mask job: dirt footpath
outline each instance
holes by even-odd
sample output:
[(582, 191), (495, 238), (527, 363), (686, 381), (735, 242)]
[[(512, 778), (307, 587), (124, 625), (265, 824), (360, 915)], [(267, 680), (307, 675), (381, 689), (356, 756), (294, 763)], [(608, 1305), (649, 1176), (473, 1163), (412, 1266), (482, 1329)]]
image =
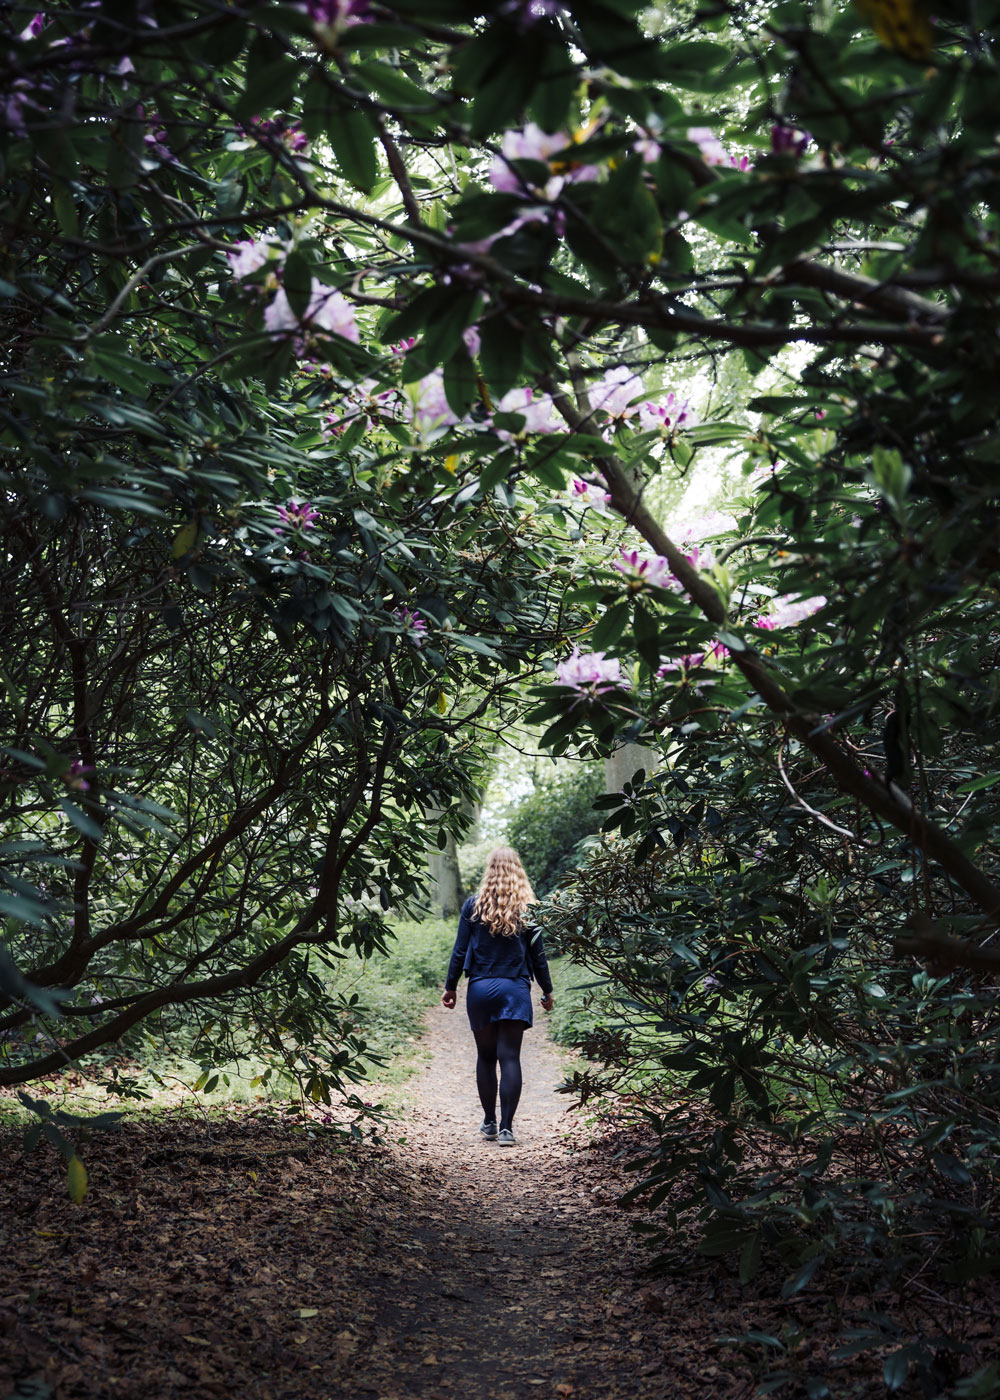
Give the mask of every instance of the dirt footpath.
[(0, 1397), (30, 1395), (40, 1400), (200, 1400), (215, 1397), (263, 1400), (509, 1400), (546, 1396), (562, 1400), (715, 1400), (752, 1394), (748, 1374), (715, 1338), (750, 1323), (737, 1289), (721, 1288), (716, 1263), (698, 1259), (684, 1279), (651, 1281), (640, 1272), (645, 1257), (627, 1214), (614, 1203), (625, 1181), (608, 1145), (589, 1146), (587, 1128), (556, 1091), (565, 1064), (545, 1038), (543, 1013), (524, 1040), (525, 1091), (515, 1123), (518, 1146), (506, 1150), (479, 1137), (480, 1109), (474, 1086), (474, 1045), (461, 1003), (454, 1012), (437, 1007), (428, 1017), (429, 1065), (410, 1085), (411, 1103), (381, 1141), (344, 1146), (334, 1137), (313, 1137), (266, 1105), (198, 1119), (172, 1114), (136, 1119), (81, 1146), (92, 1187), (82, 1208), (69, 1203), (61, 1158), (46, 1148), (23, 1158), (17, 1139), (2, 1145), (7, 1171), (0, 1207), (0, 1256), (9, 1264), (0, 1283)]

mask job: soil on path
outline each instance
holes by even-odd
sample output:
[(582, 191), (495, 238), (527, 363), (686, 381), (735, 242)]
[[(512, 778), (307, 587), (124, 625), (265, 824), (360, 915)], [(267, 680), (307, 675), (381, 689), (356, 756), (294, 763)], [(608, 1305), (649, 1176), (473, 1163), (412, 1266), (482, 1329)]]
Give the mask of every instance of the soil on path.
[(434, 1056), (416, 1087), (404, 1145), (414, 1177), (411, 1268), (389, 1265), (392, 1288), (383, 1297), (377, 1321), (391, 1332), (397, 1376), (393, 1396), (461, 1395), (476, 1400), (518, 1400), (527, 1395), (653, 1397), (698, 1393), (691, 1383), (701, 1375), (704, 1396), (728, 1393), (698, 1342), (685, 1358), (684, 1338), (673, 1344), (661, 1294), (639, 1284), (636, 1241), (626, 1216), (612, 1204), (619, 1183), (608, 1181), (603, 1160), (591, 1160), (586, 1128), (557, 1089), (566, 1076), (566, 1063), (545, 1037), (542, 1013), (525, 1036), (522, 1057), (524, 1088), (515, 1123), (517, 1147), (506, 1149), (480, 1138), (481, 1109), (474, 1082), (475, 1048), (461, 1004), (452, 1012), (439, 1007), (429, 1014), (429, 1040)]
[[(556, 1091), (566, 1065), (546, 1039), (541, 1013), (524, 1046), (525, 1089), (515, 1124), (518, 1146), (504, 1149), (479, 1137), (481, 1112), (474, 1086), (474, 1047), (462, 1006), (428, 1014), (431, 1062), (411, 1087), (411, 1105), (382, 1141), (344, 1148), (256, 1108), (202, 1120), (173, 1116), (131, 1122), (120, 1132), (93, 1139), (84, 1149), (92, 1189), (82, 1209), (67, 1201), (62, 1168), (54, 1153), (34, 1152), (7, 1182), (0, 1223), (0, 1257), (17, 1263), (0, 1282), (0, 1398), (32, 1378), (48, 1388), (17, 1392), (57, 1400), (252, 1397), (256, 1400), (511, 1400), (542, 1396), (565, 1400), (646, 1400), (749, 1396), (749, 1375), (715, 1339), (748, 1323), (739, 1299), (705, 1260), (682, 1279), (651, 1281), (642, 1275), (643, 1253), (627, 1213), (615, 1204), (625, 1180), (607, 1144), (590, 1145), (586, 1127)], [(20, 1149), (5, 1145), (8, 1163)]]

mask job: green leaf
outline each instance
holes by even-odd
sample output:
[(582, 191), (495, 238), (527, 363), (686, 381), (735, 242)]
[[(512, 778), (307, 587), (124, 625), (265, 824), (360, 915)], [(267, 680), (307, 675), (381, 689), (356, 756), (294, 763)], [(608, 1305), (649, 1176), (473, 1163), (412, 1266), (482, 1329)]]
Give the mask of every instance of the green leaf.
[(492, 645), (480, 638), (452, 631), (449, 635), (451, 641), (464, 648), (492, 658), (498, 658), (498, 653)]
[(591, 651), (604, 651), (620, 639), (629, 621), (631, 609), (628, 601), (620, 601), (605, 611), (598, 623), (587, 635), (586, 643)]
[[(675, 44), (661, 51), (659, 58), (661, 77), (672, 86), (697, 91), (705, 87), (707, 78), (731, 59), (731, 50), (724, 45), (705, 40), (694, 40)], [(710, 81), (707, 86), (715, 86)]]
[[(55, 990), (33, 984), (17, 968), (6, 948), (0, 945), (0, 990), (5, 996), (15, 1000), (28, 1001), (49, 1017), (58, 1018), (61, 1014), (58, 1002), (72, 999), (74, 992), (68, 988)], [(10, 896), (0, 896), (0, 911), (27, 921), (23, 913), (19, 914), (4, 906)], [(13, 901), (15, 911), (18, 901)], [(24, 900), (24, 904), (33, 903)]]
[(633, 626), (637, 649), (641, 657), (654, 669), (660, 663), (659, 628), (655, 617), (640, 600), (636, 605)]
[(956, 794), (964, 795), (976, 792), (993, 786), (1000, 781), (1000, 772), (986, 774), (958, 786), (955, 790)]
[(710, 1227), (706, 1236), (698, 1245), (697, 1252), (704, 1257), (719, 1257), (744, 1249), (756, 1236), (756, 1232), (749, 1232), (745, 1227), (724, 1224), (720, 1227)]
[(246, 63), (246, 84), (244, 92), (236, 104), (235, 115), (244, 125), (249, 125), (254, 117), (288, 106), (300, 80), (299, 66), (287, 53), (283, 44), (271, 35), (258, 34), (249, 48)]
[(900, 1389), (905, 1383), (909, 1375), (911, 1348), (907, 1346), (899, 1349), (886, 1357), (883, 1363), (883, 1378), (886, 1388), (891, 1391)]
[(304, 316), (311, 300), (313, 272), (312, 262), (298, 248), (289, 254), (285, 262), (282, 283), (292, 311), (301, 320)]
[(335, 110), (331, 115), (327, 132), (340, 172), (347, 181), (366, 194), (370, 192), (378, 177), (378, 163), (375, 146), (376, 136), (375, 128), (367, 114), (360, 110), (342, 107)]
[(782, 1288), (782, 1298), (787, 1299), (793, 1296), (806, 1287), (825, 1260), (823, 1254), (816, 1254), (802, 1265), (798, 1270), (785, 1281)]
[(489, 316), (480, 325), (481, 344), (479, 356), (483, 374), (495, 400), (501, 398), (515, 383), (519, 374), (524, 351), (524, 335), (503, 316)]
[(87, 839), (93, 842), (100, 842), (103, 835), (102, 827), (75, 803), (67, 797), (59, 799), (59, 805), (74, 826)]
[(187, 554), (193, 549), (198, 539), (199, 531), (199, 519), (195, 517), (179, 528), (174, 537), (172, 544), (172, 558), (178, 559)]
[(436, 100), (398, 68), (378, 59), (370, 59), (356, 66), (354, 71), (378, 97), (388, 104), (396, 108), (404, 107), (409, 109), (409, 116), (415, 111), (431, 112), (436, 104)]
[(761, 1233), (758, 1229), (742, 1248), (739, 1264), (739, 1275), (741, 1283), (746, 1284), (752, 1281), (759, 1271), (761, 1262)]

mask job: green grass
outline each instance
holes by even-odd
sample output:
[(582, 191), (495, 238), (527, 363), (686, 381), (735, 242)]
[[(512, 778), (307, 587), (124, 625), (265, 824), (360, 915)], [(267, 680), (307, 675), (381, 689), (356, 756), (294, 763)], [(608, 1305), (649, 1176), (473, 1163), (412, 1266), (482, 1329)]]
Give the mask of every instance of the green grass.
[(346, 996), (356, 993), (365, 1009), (362, 1035), (369, 1050), (366, 1061), (371, 1077), (383, 1085), (396, 1087), (412, 1075), (426, 1061), (419, 1042), (423, 1014), (440, 996), (456, 931), (455, 919), (429, 918), (419, 921), (395, 921), (393, 928), (396, 936), (386, 957), (344, 960), (332, 981), (332, 987)]
[(555, 1006), (546, 1023), (551, 1037), (561, 1046), (572, 1047), (578, 1039), (600, 1025), (608, 1023), (613, 1014), (603, 985), (597, 982), (596, 974), (564, 957), (551, 959), (549, 964), (553, 982)]
[[(195, 1113), (231, 1104), (296, 1096), (294, 1082), (285, 1079), (262, 1084), (256, 1081), (264, 1066), (253, 1054), (214, 1067), (217, 1084), (209, 1091), (195, 1088), (204, 1071), (183, 1033), (166, 1042), (152, 1025), (129, 1048), (127, 1057), (113, 1047), (86, 1060), (84, 1080), (73, 1083), (59, 1076), (25, 1086), (26, 1092), (70, 1113), (83, 1115), (110, 1110), (142, 1115), (185, 1106)], [(422, 921), (396, 921), (388, 955), (365, 960), (355, 955), (347, 956), (330, 975), (331, 988), (347, 997), (357, 993), (362, 1009), (360, 1033), (368, 1050), (362, 1061), (371, 1080), (379, 1085), (378, 1099), (398, 1107), (400, 1086), (427, 1061), (419, 1040), (423, 1013), (440, 995), (455, 934), (455, 920), (429, 918)], [(0, 1098), (0, 1124), (15, 1125), (31, 1121), (31, 1116), (16, 1099)], [(120, 1080), (131, 1081), (130, 1096), (108, 1094), (98, 1081), (106, 1081), (116, 1068)], [(363, 1080), (355, 1088), (362, 1099), (374, 1097)]]
[[(329, 976), (331, 989), (347, 998), (356, 993), (361, 1007), (359, 1033), (367, 1046), (363, 1062), (369, 1077), (354, 1087), (361, 1099), (377, 1098), (393, 1111), (406, 1100), (405, 1082), (422, 1068), (429, 1056), (421, 1041), (422, 1017), (440, 996), (456, 929), (455, 919), (395, 920), (388, 955), (363, 959), (353, 954), (343, 959)], [(197, 1051), (181, 1034), (166, 1042), (155, 1026), (150, 1026), (124, 1057), (114, 1047), (89, 1059), (83, 1081), (72, 1084), (60, 1077), (26, 1086), (27, 1092), (69, 1112), (84, 1115), (110, 1110), (146, 1114), (185, 1108), (196, 1113), (263, 1098), (295, 1098), (295, 1085), (287, 1080), (261, 1084), (255, 1081), (264, 1066), (252, 1055), (214, 1067), (217, 1083), (209, 1092), (194, 1087), (204, 1075)], [(594, 980), (591, 974), (566, 959), (551, 960), (556, 1005), (552, 1015), (538, 1018), (558, 1045), (569, 1047), (580, 1034), (608, 1017), (600, 1013), (604, 997), (581, 989)], [(31, 1117), (16, 1100), (0, 1099), (0, 1122), (28, 1122)], [(99, 1081), (106, 1081), (115, 1068), (120, 1078), (132, 1080), (132, 1097), (108, 1094)]]

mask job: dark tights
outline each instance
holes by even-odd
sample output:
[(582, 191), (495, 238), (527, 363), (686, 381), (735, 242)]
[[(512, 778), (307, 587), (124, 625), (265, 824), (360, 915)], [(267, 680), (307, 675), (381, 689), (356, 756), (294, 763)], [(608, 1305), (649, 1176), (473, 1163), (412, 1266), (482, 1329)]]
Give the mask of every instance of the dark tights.
[(478, 1051), (476, 1074), (477, 1087), (486, 1121), (495, 1121), (497, 1096), (497, 1063), (500, 1068), (499, 1096), (500, 1100), (500, 1128), (510, 1129), (522, 1089), (520, 1054), (522, 1039), (527, 1023), (519, 1020), (501, 1020), (474, 1032)]

